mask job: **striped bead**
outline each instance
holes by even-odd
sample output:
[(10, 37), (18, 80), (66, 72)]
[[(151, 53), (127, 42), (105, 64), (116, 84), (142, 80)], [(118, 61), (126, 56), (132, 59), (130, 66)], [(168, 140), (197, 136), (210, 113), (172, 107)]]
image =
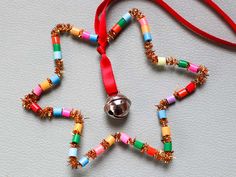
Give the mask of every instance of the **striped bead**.
[(164, 136), (171, 135), (170, 128), (171, 127), (165, 126), (167, 127), (162, 127), (162, 136)]
[(50, 84), (48, 80), (46, 80), (41, 83), (40, 84), (41, 89), (44, 91), (45, 91), (51, 88), (52, 87), (51, 82)]
[(128, 143), (130, 139), (130, 138), (127, 134), (123, 133), (121, 133), (120, 136), (121, 143), (122, 141), (124, 144), (128, 144)]
[(70, 148), (69, 151), (69, 157), (77, 157), (77, 153), (78, 149), (76, 148)]
[(111, 135), (110, 135), (104, 140), (109, 143), (110, 147), (111, 146), (115, 143), (115, 138)]
[(134, 145), (135, 148), (141, 150), (143, 148), (144, 144), (144, 143), (138, 140), (135, 140)]
[(40, 96), (41, 95), (43, 90), (41, 88), (38, 84), (34, 89), (33, 92), (35, 95)]
[(101, 154), (106, 150), (104, 148), (101, 144), (99, 145), (98, 146), (94, 148), (94, 152), (95, 151), (97, 156)]
[(168, 142), (164, 143), (164, 150), (165, 152), (169, 152), (172, 151), (172, 143), (171, 142)]
[(62, 108), (53, 108), (53, 116), (56, 117), (61, 117), (62, 115)]
[(58, 75), (53, 75), (50, 79), (52, 83), (54, 86), (60, 84), (61, 79), (60, 78)]
[(157, 111), (157, 112), (159, 119), (162, 119), (167, 118), (166, 114), (166, 110), (161, 110)]
[(62, 116), (64, 117), (68, 117), (66, 118), (70, 117), (71, 109), (63, 108), (62, 111)]
[(152, 37), (150, 32), (147, 32), (143, 34), (144, 40), (146, 42), (152, 41)]
[(166, 57), (158, 57), (158, 61), (157, 64), (158, 66), (162, 66), (166, 65)]
[(60, 37), (58, 36), (53, 36), (52, 39), (52, 44), (60, 44)]
[(168, 103), (168, 104), (172, 104), (176, 102), (176, 100), (175, 96), (171, 95), (170, 97), (169, 95), (166, 99)]
[(60, 51), (56, 51), (52, 54), (55, 54), (53, 56), (54, 60), (58, 59), (62, 59), (62, 52)]
[(121, 17), (128, 23), (131, 21), (132, 17), (130, 14), (130, 12), (129, 14), (128, 12)]
[(199, 68), (200, 67), (194, 64), (190, 63), (188, 69), (188, 71), (195, 73), (197, 73)]
[(92, 42), (97, 42), (98, 40), (98, 35), (94, 34), (90, 34), (90, 39), (88, 39)]
[(89, 158), (87, 157), (83, 157), (79, 160), (79, 164), (83, 167), (85, 167), (89, 162)]

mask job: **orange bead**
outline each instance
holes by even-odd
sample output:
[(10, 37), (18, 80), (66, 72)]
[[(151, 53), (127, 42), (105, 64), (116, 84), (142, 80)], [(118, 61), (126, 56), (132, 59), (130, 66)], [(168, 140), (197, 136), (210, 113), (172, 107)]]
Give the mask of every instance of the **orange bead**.
[(171, 127), (165, 126), (167, 127), (162, 127), (162, 136), (164, 136), (171, 135), (170, 128)]
[(115, 24), (112, 28), (113, 31), (117, 34), (123, 29), (117, 24)]
[(179, 99), (181, 99), (185, 98), (188, 94), (187, 90), (184, 88), (180, 90), (177, 92), (177, 94)]
[(60, 44), (60, 37), (58, 36), (53, 36), (52, 39), (52, 44)]

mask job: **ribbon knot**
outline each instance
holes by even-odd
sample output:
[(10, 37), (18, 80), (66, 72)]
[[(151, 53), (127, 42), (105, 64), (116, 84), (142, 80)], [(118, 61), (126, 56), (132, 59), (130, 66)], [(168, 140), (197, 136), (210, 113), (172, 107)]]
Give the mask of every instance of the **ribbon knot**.
[(106, 53), (105, 48), (106, 47), (102, 47), (101, 45), (97, 47), (97, 50), (100, 55), (102, 55)]

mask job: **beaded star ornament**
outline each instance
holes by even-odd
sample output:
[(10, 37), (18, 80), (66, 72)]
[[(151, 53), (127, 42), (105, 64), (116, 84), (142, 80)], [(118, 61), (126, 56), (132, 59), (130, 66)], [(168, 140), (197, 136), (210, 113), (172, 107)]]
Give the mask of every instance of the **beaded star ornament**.
[(74, 120), (74, 127), (72, 131), (73, 135), (69, 150), (69, 163), (72, 168), (85, 167), (90, 162), (95, 159), (116, 143), (120, 142), (133, 147), (142, 153), (152, 157), (155, 159), (165, 163), (169, 163), (173, 159), (173, 155), (171, 133), (167, 118), (166, 111), (170, 105), (174, 104), (177, 100), (181, 100), (190, 95), (195, 91), (197, 87), (205, 83), (208, 75), (208, 69), (202, 65), (197, 65), (184, 60), (179, 60), (174, 57), (161, 57), (156, 54), (153, 49), (152, 38), (149, 25), (147, 20), (143, 13), (135, 8), (123, 15), (121, 19), (116, 23), (108, 33), (107, 42), (111, 43), (118, 35), (133, 19), (139, 22), (144, 41), (144, 48), (146, 56), (153, 65), (162, 66), (178, 67), (179, 68), (184, 69), (197, 75), (188, 85), (162, 100), (156, 106), (157, 114), (161, 127), (163, 150), (157, 149), (147, 143), (131, 137), (125, 133), (119, 132), (114, 133), (103, 139), (97, 147), (91, 149), (82, 157), (78, 159), (77, 154), (82, 132), (84, 121), (82, 113), (77, 109), (72, 109), (46, 106), (45, 108), (41, 108), (38, 103), (43, 93), (59, 85), (63, 77), (63, 64), (60, 40), (60, 34), (68, 33), (71, 35), (93, 43), (97, 43), (99, 36), (96, 34), (92, 34), (80, 28), (78, 28), (69, 24), (58, 24), (51, 32), (51, 36), (53, 48), (53, 54), (55, 65), (54, 75), (42, 82), (34, 88), (32, 92), (28, 94), (22, 99), (23, 107), (28, 110), (32, 111), (42, 119), (48, 118), (51, 119), (54, 117), (61, 117)]

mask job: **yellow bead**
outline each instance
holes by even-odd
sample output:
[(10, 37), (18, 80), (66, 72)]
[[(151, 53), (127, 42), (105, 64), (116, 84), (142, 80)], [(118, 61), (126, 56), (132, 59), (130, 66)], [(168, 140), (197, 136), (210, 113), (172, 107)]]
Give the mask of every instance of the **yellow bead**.
[(150, 28), (149, 25), (145, 25), (141, 26), (141, 29), (143, 34), (149, 32), (150, 32)]
[(166, 65), (166, 58), (164, 57), (158, 57), (158, 60), (157, 65), (162, 66)]
[(71, 34), (75, 36), (79, 36), (80, 37), (82, 35), (83, 29), (78, 28), (74, 27), (72, 27), (72, 29), (70, 31)]
[(111, 135), (110, 135), (104, 140), (109, 143), (110, 146), (114, 144), (115, 142), (115, 138)]
[(162, 127), (162, 136), (164, 136), (171, 135), (170, 128), (171, 127), (165, 126), (167, 127)]
[(51, 85), (48, 80), (43, 81), (41, 84), (39, 84), (42, 90), (45, 91), (51, 88), (52, 87), (52, 83)]
[(78, 131), (80, 134), (82, 131), (83, 125), (79, 123), (76, 123), (74, 127), (74, 131)]

